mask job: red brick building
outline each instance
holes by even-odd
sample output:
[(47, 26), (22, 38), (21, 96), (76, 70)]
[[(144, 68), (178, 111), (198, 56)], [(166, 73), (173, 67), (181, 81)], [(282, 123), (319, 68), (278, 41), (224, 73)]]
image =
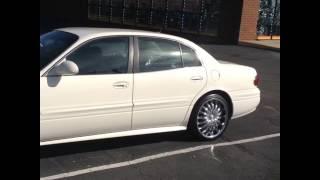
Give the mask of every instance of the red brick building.
[(240, 27), (239, 40), (255, 40), (257, 37), (257, 25), (259, 17), (260, 1), (261, 0), (243, 0), (243, 5), (241, 19)]

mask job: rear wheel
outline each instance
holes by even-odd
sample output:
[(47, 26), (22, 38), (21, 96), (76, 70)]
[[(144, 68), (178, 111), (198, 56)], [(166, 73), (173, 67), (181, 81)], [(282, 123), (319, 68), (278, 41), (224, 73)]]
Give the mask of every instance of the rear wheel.
[(189, 124), (189, 129), (193, 134), (202, 139), (207, 140), (213, 140), (219, 137), (223, 134), (227, 127), (230, 118), (229, 115), (229, 109), (227, 101), (221, 96), (217, 94), (211, 94), (201, 99), (199, 103), (197, 103), (192, 113)]

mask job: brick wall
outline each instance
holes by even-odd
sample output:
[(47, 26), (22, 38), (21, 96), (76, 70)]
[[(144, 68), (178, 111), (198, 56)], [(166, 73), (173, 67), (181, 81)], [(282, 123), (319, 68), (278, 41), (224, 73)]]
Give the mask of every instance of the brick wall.
[(259, 16), (260, 0), (243, 0), (243, 7), (242, 12), (240, 29), (239, 36), (239, 41), (244, 40), (255, 40), (257, 37), (256, 33), (257, 27), (257, 23)]

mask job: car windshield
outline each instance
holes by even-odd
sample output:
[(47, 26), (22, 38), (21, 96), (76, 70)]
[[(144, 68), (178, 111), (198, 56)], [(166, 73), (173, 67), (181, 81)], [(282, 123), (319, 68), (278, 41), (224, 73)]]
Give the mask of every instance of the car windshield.
[(53, 31), (51, 32), (50, 32), (40, 36), (40, 71), (51, 62), (56, 58), (63, 52), (78, 40), (78, 36), (73, 34), (61, 31)]

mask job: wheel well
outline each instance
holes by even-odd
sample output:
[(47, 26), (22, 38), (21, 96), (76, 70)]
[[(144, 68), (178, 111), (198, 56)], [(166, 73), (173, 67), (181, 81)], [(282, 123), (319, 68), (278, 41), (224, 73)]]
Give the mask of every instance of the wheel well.
[(210, 94), (216, 94), (220, 95), (227, 101), (228, 105), (229, 109), (230, 107), (229, 118), (233, 117), (232, 116), (233, 112), (233, 106), (231, 98), (226, 92), (219, 90), (212, 90), (214, 91), (210, 91), (200, 97), (197, 101), (194, 107), (195, 109), (196, 105), (200, 102), (200, 100)]

